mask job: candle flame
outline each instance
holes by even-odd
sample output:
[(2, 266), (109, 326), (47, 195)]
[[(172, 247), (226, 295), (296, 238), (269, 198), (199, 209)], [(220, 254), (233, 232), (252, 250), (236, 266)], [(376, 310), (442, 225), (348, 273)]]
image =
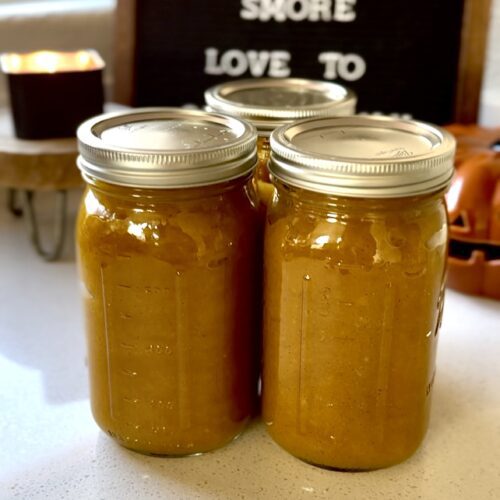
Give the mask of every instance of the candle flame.
[(42, 51), (35, 54), (33, 58), (33, 63), (30, 68), (35, 72), (41, 72), (54, 73), (56, 72), (61, 61), (61, 56), (54, 52)]
[(21, 70), (22, 64), (22, 58), (18, 55), (13, 53), (10, 59), (10, 68), (11, 66), (13, 72), (17, 72)]
[(103, 68), (104, 63), (100, 57), (95, 51), (89, 50), (81, 50), (73, 52), (61, 52), (44, 50), (35, 52), (22, 54), (11, 53), (2, 55), (0, 58), (1, 69), (6, 73), (16, 74), (41, 73), (46, 73), (50, 74), (58, 72), (88, 71)]
[(77, 54), (77, 60), (79, 64), (80, 68), (84, 68), (88, 67), (91, 62), (90, 54), (88, 52), (84, 51), (79, 51)]

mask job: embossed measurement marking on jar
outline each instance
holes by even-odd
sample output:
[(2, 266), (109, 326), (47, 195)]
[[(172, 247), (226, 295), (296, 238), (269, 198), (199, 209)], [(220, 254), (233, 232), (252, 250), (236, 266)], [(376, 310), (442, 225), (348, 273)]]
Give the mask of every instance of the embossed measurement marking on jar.
[(175, 288), (174, 292), (176, 307), (176, 330), (178, 373), (178, 405), (179, 425), (181, 429), (187, 429), (191, 427), (191, 412), (190, 403), (191, 399), (190, 392), (190, 373), (189, 369), (190, 363), (190, 334), (188, 330), (188, 310), (187, 306), (188, 294), (186, 291), (182, 273), (178, 271), (175, 276)]
[[(189, 369), (190, 344), (185, 339), (187, 327), (186, 299), (180, 273), (169, 267), (170, 286), (160, 286), (148, 277), (144, 277), (134, 286), (122, 280), (114, 286), (110, 286), (111, 276), (121, 273), (126, 263), (115, 262), (110, 268), (101, 266), (100, 274), (103, 315), (103, 326), (105, 349), (106, 377), (104, 381), (107, 388), (111, 418), (124, 424), (129, 420), (135, 420), (135, 415), (154, 408), (158, 419), (168, 418), (164, 411), (171, 411), (175, 405), (169, 398), (179, 399), (175, 406), (182, 429), (191, 426), (190, 409), (185, 403), (190, 399), (189, 387), (190, 381), (185, 374)], [(159, 394), (156, 382), (157, 378), (174, 378), (178, 388), (178, 394), (164, 394), (170, 403), (164, 405), (163, 394)], [(151, 336), (151, 324), (162, 325), (164, 334)], [(139, 305), (147, 296), (146, 311), (156, 311), (154, 317), (145, 313), (144, 307)], [(143, 326), (138, 330), (135, 320), (143, 316)], [(153, 379), (144, 370), (146, 365), (155, 373)], [(144, 281), (152, 285), (143, 285)], [(164, 304), (158, 308), (156, 304)]]
[(111, 345), (109, 324), (108, 315), (108, 305), (106, 293), (104, 274), (104, 268), (101, 264), (100, 270), (102, 301), (103, 311), (104, 333), (106, 353), (107, 375), (107, 383), (110, 413), (111, 419), (115, 419), (114, 405), (113, 388), (112, 378), (111, 355), (110, 345)]
[(434, 384), (435, 378), (435, 369), (432, 373), (432, 375), (430, 380), (426, 387), (426, 396), (427, 398), (430, 394), (432, 390)]
[(376, 414), (377, 437), (380, 443), (384, 442), (387, 420), (387, 400), (390, 372), (392, 365), (392, 347), (394, 334), (396, 297), (398, 293), (397, 285), (389, 282), (385, 285), (383, 305), (382, 320), (380, 331), (381, 336), (379, 346), (377, 371)]
[(307, 396), (304, 391), (304, 383), (306, 375), (307, 366), (306, 351), (308, 312), (308, 295), (311, 278), (310, 274), (304, 274), (301, 289), (301, 302), (300, 325), (299, 365), (298, 400), (297, 416), (298, 414), (298, 429), (300, 433), (306, 433), (307, 431), (305, 424), (307, 417), (305, 414), (308, 406)]

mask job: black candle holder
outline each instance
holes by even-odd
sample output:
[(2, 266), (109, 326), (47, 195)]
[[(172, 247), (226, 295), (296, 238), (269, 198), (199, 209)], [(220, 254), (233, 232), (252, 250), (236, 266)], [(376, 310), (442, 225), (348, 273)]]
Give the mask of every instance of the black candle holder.
[(16, 136), (22, 139), (43, 139), (75, 136), (78, 125), (89, 117), (102, 113), (104, 100), (102, 77), (104, 62), (95, 50), (83, 50), (75, 52), (60, 52), (44, 51), (21, 54), (10, 53), (0, 56), (0, 68), (7, 75), (11, 106)]

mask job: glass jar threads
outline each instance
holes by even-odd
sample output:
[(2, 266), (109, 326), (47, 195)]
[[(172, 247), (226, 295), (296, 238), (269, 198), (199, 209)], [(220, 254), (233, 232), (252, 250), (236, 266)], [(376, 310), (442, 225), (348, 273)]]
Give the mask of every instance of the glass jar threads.
[(263, 418), (273, 439), (292, 454), (308, 462), (335, 469), (362, 470), (388, 466), (406, 459), (416, 450), (426, 433), (434, 374), (436, 346), (442, 308), (447, 247), (447, 219), (444, 194), (453, 172), (454, 139), (445, 131), (423, 123), (380, 118), (350, 117), (309, 120), (282, 127), (272, 134), (270, 168), (276, 190), (266, 220), (264, 262), (264, 339)]
[(80, 211), (77, 230), (79, 261), (85, 306), (92, 407), (96, 422), (122, 445), (144, 453), (168, 455), (184, 455), (205, 452), (224, 445), (240, 433), (251, 414), (256, 395), (257, 317), (256, 311), (258, 243), (258, 214), (251, 176), (257, 160), (255, 131), (252, 126), (234, 118), (205, 112), (163, 108), (139, 110), (99, 116), (84, 123), (78, 131), (80, 154), (78, 164), (88, 185)]
[(269, 136), (274, 129), (295, 120), (325, 116), (343, 116), (355, 114), (357, 96), (350, 90), (336, 83), (294, 78), (275, 79), (271, 78), (261, 78), (230, 81), (210, 88), (205, 93), (205, 100), (209, 109), (239, 117), (248, 121), (257, 128), (259, 137), (258, 142), (259, 161), (256, 171), (256, 177), (262, 200), (267, 203), (273, 192), (267, 167), (269, 156)]

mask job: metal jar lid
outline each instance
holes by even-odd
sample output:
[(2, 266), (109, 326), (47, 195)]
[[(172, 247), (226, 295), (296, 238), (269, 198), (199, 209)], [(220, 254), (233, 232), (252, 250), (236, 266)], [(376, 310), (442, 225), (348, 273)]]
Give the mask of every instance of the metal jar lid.
[(455, 140), (451, 134), (440, 128), (423, 122), (400, 120), (382, 117), (354, 117), (325, 118), (302, 121), (279, 128), (271, 135), (271, 157), (269, 168), (273, 176), (287, 184), (313, 191), (342, 196), (362, 198), (385, 198), (404, 197), (434, 192), (447, 187), (453, 174), (453, 161), (455, 150)]
[(105, 114), (93, 118), (83, 123), (77, 131), (80, 155), (77, 162), (84, 178), (90, 182), (95, 179), (118, 185), (151, 188), (185, 188), (219, 183), (250, 174), (256, 163), (256, 131), (252, 125), (233, 117), (201, 111), (173, 108), (144, 108), (130, 111)]
[(205, 93), (205, 99), (208, 109), (229, 114), (243, 118), (251, 122), (258, 130), (260, 135), (267, 136), (277, 127), (296, 120), (324, 116), (344, 116), (354, 114), (357, 100), (356, 95), (350, 90), (340, 85), (331, 82), (292, 78), (279, 79), (269, 78), (230, 81), (210, 88)]

